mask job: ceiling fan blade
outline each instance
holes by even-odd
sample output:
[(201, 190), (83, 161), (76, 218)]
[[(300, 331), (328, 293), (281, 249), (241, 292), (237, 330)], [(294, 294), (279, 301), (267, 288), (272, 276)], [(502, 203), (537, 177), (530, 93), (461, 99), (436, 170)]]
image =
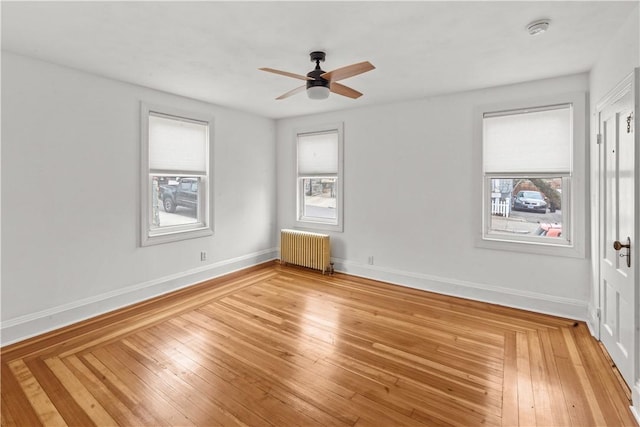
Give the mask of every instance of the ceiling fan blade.
[(313, 80), (312, 78), (293, 73), (288, 72), (274, 69), (270, 68), (259, 68), (259, 71), (260, 70), (277, 74), (302, 80)]
[(320, 76), (321, 77), (332, 82), (340, 80), (370, 71), (376, 68), (372, 64), (367, 61), (358, 63), (339, 68), (325, 73)]
[(299, 87), (298, 87), (276, 98), (276, 100), (279, 100), (284, 99), (303, 91), (306, 89), (306, 85), (304, 85)]
[(351, 88), (336, 82), (331, 82), (330, 87), (330, 91), (337, 94), (345, 96), (351, 98), (356, 99), (363, 95), (359, 92)]

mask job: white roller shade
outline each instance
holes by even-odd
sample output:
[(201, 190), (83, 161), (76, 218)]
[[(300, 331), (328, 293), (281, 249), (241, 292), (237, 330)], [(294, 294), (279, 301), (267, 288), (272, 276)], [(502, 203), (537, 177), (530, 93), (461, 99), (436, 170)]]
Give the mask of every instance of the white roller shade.
[(155, 115), (149, 115), (149, 166), (151, 172), (174, 172), (206, 173), (208, 136), (208, 124), (204, 123), (183, 120)]
[(483, 122), (483, 154), (484, 172), (489, 173), (517, 173), (546, 172), (569, 173), (571, 169), (572, 113), (570, 106), (566, 105), (558, 108), (546, 109), (539, 109), (535, 111), (485, 115)]
[(298, 159), (298, 174), (306, 176), (332, 174), (338, 174), (338, 132), (328, 132), (330, 133), (312, 134), (306, 134), (298, 135), (297, 149)]

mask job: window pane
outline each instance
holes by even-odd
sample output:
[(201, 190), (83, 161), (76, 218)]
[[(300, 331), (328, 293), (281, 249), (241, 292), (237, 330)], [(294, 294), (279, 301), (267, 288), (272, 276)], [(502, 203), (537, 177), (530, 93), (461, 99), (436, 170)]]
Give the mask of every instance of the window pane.
[(152, 214), (151, 229), (199, 223), (198, 214), (198, 185), (200, 181), (200, 177), (174, 177), (151, 175), (152, 187)]
[(337, 178), (300, 178), (302, 197), (302, 218), (317, 218), (323, 220), (331, 220), (335, 221), (337, 219), (336, 210), (336, 202)]
[(490, 210), (488, 234), (496, 236), (536, 236), (545, 238), (566, 240), (563, 234), (562, 187), (563, 178), (558, 177), (554, 178), (491, 178), (488, 208)]
[(564, 107), (548, 110), (490, 116), (483, 118), (483, 145), (484, 149), (483, 156), (484, 171), (488, 173), (529, 173), (554, 172), (558, 173), (569, 172), (571, 168), (571, 109), (568, 105)]

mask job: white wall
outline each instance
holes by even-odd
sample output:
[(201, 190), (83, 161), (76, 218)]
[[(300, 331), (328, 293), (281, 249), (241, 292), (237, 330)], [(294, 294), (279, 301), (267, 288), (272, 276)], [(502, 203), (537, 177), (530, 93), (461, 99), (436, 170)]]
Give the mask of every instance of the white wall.
[[(598, 60), (592, 69), (589, 77), (591, 100), (590, 110), (591, 114), (591, 138), (595, 141), (598, 123), (596, 112), (597, 105), (613, 88), (636, 68), (640, 66), (640, 6), (637, 6), (629, 16), (601, 53)], [(598, 252), (597, 244), (598, 222), (597, 188), (598, 182), (598, 148), (596, 144), (591, 144), (590, 148), (591, 170), (591, 204), (590, 208), (593, 213), (591, 227), (593, 237), (592, 246), (593, 260), (592, 267), (593, 275), (589, 307), (589, 323), (593, 332), (597, 331), (599, 321), (596, 316), (596, 309), (600, 306), (599, 299), (599, 286), (597, 275), (599, 261), (597, 256)]]
[[(278, 228), (293, 228), (295, 217), (295, 155), (294, 134), (296, 128), (325, 123), (344, 122), (344, 189), (344, 233), (332, 233), (332, 253), (338, 270), (419, 288), (582, 319), (586, 318), (590, 278), (589, 259), (560, 257), (483, 249), (475, 246), (477, 230), (475, 217), (481, 213), (476, 203), (474, 165), (480, 159), (472, 157), (473, 145), (479, 140), (473, 129), (473, 113), (476, 106), (556, 94), (589, 90), (587, 74), (560, 78), (380, 106), (360, 108), (327, 114), (281, 120), (277, 122), (278, 199)], [(581, 194), (577, 209), (585, 210), (586, 194)], [(587, 232), (576, 229), (576, 238), (585, 241)], [(374, 256), (374, 265), (367, 265), (368, 256)]]
[[(276, 229), (293, 227), (295, 211), (294, 128), (341, 121), (345, 123), (345, 233), (332, 233), (334, 259), (339, 270), (414, 287), (579, 318), (587, 318), (587, 305), (595, 305), (590, 260), (498, 251), (475, 247), (474, 173), (472, 112), (475, 106), (563, 92), (591, 90), (591, 106), (639, 63), (638, 55), (637, 7), (588, 76), (580, 75), (327, 114), (282, 120), (278, 122), (153, 90), (103, 78), (3, 52), (2, 77), (2, 345), (276, 256)], [(214, 151), (214, 184), (215, 236), (144, 248), (139, 247), (139, 101), (212, 112), (215, 118)], [(210, 261), (200, 263), (199, 252), (207, 250)], [(367, 265), (367, 257), (374, 256), (375, 265)], [(588, 232), (581, 231), (578, 237), (586, 240)]]
[[(2, 57), (2, 321), (2, 345), (161, 293), (275, 257), (276, 196), (275, 177), (275, 122), (271, 120), (96, 76), (3, 52)], [(213, 206), (215, 215), (214, 236), (142, 248), (139, 244), (140, 150), (140, 101), (183, 109), (209, 112), (214, 118)], [(208, 251), (208, 261), (200, 262), (200, 251)]]
[(590, 88), (592, 104), (594, 106), (618, 83), (631, 72), (636, 67), (640, 66), (640, 5), (638, 5), (628, 17), (626, 21), (620, 27), (617, 33), (612, 36), (605, 49), (600, 53), (598, 61), (594, 65), (590, 72)]

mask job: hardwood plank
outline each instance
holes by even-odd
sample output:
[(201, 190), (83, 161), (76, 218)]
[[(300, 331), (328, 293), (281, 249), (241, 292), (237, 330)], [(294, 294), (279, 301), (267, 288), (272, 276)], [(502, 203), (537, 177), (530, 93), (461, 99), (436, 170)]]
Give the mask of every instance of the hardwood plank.
[[(78, 425), (85, 426), (91, 426), (95, 424), (90, 415), (85, 412), (83, 407), (79, 405), (73, 395), (73, 391), (68, 389), (51, 370), (45, 361), (39, 358), (31, 358), (27, 359), (23, 359), (28, 367), (58, 411), (68, 425), (74, 426)], [(4, 392), (4, 386), (1, 391)]]
[(518, 370), (516, 332), (509, 332), (505, 334), (504, 357), (503, 386), (502, 387), (503, 392), (502, 415), (501, 426), (515, 426), (519, 425), (518, 394)]
[(21, 385), (15, 377), (6, 362), (2, 361), (0, 364), (1, 382), (2, 406), (3, 422), (13, 425), (37, 426), (42, 424), (39, 418)]
[[(411, 333), (406, 333), (407, 326), (403, 325), (401, 329), (385, 332), (388, 334), (393, 334), (397, 343), (401, 336), (407, 344), (406, 348), (418, 349), (432, 353), (436, 351), (447, 354), (441, 355), (434, 355), (433, 358), (439, 358), (453, 364), (459, 360), (459, 368), (471, 372), (486, 371), (487, 365), (487, 359), (485, 356), (482, 365), (474, 366), (473, 355), (480, 353), (476, 348), (463, 353), (464, 339), (454, 335), (448, 337), (455, 346), (437, 345), (437, 340), (433, 340), (434, 345), (425, 347), (425, 335), (434, 330), (432, 328), (424, 332), (412, 325)], [(347, 336), (343, 333), (334, 331), (330, 324), (326, 329), (330, 338), (324, 341), (334, 344), (337, 337)], [(321, 323), (313, 324), (312, 321), (324, 311), (320, 310), (313, 318), (308, 318), (308, 312), (304, 331), (308, 333), (310, 328), (322, 328)], [(362, 336), (358, 332), (363, 332), (363, 328), (360, 326), (362, 322), (371, 323), (369, 319), (356, 322), (357, 328), (355, 326), (352, 333), (349, 329), (349, 333), (350, 338), (354, 335)], [(382, 328), (373, 328), (368, 337), (375, 333), (375, 341), (384, 341), (385, 335), (379, 330)], [(348, 321), (343, 313), (340, 331), (346, 330), (344, 323)], [(501, 361), (496, 361), (496, 369), (501, 369)], [(496, 379), (493, 380), (498, 385), (500, 381)], [(421, 338), (419, 340), (415, 339), (417, 335)]]
[(516, 339), (517, 369), (518, 388), (518, 407), (519, 411), (518, 415), (519, 425), (528, 426), (536, 425), (535, 406), (533, 394), (533, 388), (531, 378), (530, 359), (527, 335), (526, 333), (516, 332)]
[(628, 399), (607, 359), (582, 322), (436, 294), (342, 274), (330, 276), (295, 267), (269, 263), (212, 280), (1, 349), (2, 362), (1, 425), (134, 425), (157, 426), (184, 425), (303, 425), (307, 426), (400, 425), (458, 426), (481, 425), (551, 425), (557, 426), (636, 425), (628, 409)]
[(553, 350), (553, 345), (550, 338), (549, 330), (541, 330), (537, 332), (540, 339), (541, 350), (547, 367), (546, 387), (551, 404), (551, 411), (554, 424), (558, 426), (569, 426), (571, 423), (567, 406), (562, 389), (562, 382), (558, 371), (558, 367), (555, 362)]
[(0, 396), (0, 427), (18, 426), (18, 422), (14, 418), (11, 412), (10, 406), (9, 402), (6, 401), (5, 396)]
[(561, 358), (556, 358), (556, 363), (561, 381), (563, 393), (570, 419), (570, 425), (575, 426), (617, 425), (621, 424), (612, 421), (609, 423), (601, 424), (597, 424), (594, 420), (589, 401), (587, 397), (584, 393), (574, 366), (569, 359)]
[(259, 371), (261, 376), (268, 378), (270, 382), (288, 388), (300, 398), (320, 407), (333, 416), (341, 420), (348, 420), (347, 423), (353, 424), (358, 417), (353, 408), (347, 401), (354, 393), (354, 392), (320, 377), (313, 372), (299, 370), (294, 368), (287, 361), (265, 351), (260, 347), (251, 345), (233, 336), (224, 325), (213, 322), (205, 322), (201, 316), (192, 313), (184, 316), (192, 322), (187, 327), (197, 330), (207, 331), (219, 338), (212, 345), (219, 351), (223, 352), (235, 359), (237, 363), (250, 366), (254, 369)]
[(189, 311), (207, 303), (211, 299), (215, 299), (223, 297), (228, 292), (232, 292), (243, 286), (250, 286), (252, 281), (244, 280), (231, 285), (229, 289), (221, 286), (205, 291), (201, 294), (191, 298), (185, 298), (176, 300), (173, 304), (160, 306), (152, 315), (144, 312), (136, 316), (139, 318), (129, 318), (120, 325), (107, 333), (105, 328), (100, 336), (89, 339), (81, 343), (76, 343), (72, 349), (59, 353), (60, 357), (65, 357), (76, 352), (81, 351), (116, 340), (123, 336), (143, 328), (148, 327), (162, 321), (166, 318), (180, 315), (181, 313)]
[[(160, 328), (152, 328), (149, 332), (157, 336), (170, 337), (172, 341), (179, 343), (174, 348), (186, 357), (198, 362), (200, 366), (196, 373), (211, 383), (224, 382), (241, 391), (246, 398), (243, 404), (250, 404), (257, 401), (262, 402), (266, 396), (271, 396), (295, 411), (302, 413), (323, 425), (336, 425), (344, 426), (345, 424), (299, 398), (284, 388), (270, 382), (256, 373), (251, 371), (248, 366), (235, 364), (235, 359), (226, 356), (226, 354), (214, 351), (207, 340), (192, 339), (189, 335), (185, 335), (182, 329), (167, 323)], [(252, 405), (253, 409), (260, 413), (262, 409)]]
[(550, 383), (548, 369), (541, 348), (541, 342), (537, 331), (527, 332), (530, 364), (529, 365), (533, 392), (533, 396), (535, 411), (536, 424), (541, 425), (552, 425), (553, 423), (551, 408), (550, 394), (547, 385)]
[(80, 356), (81, 359), (87, 368), (93, 372), (110, 392), (113, 395), (112, 399), (119, 401), (129, 409), (137, 418), (141, 420), (140, 425), (167, 426), (172, 425), (156, 417), (151, 413), (140, 398), (120, 379), (118, 375), (122, 375), (124, 371), (119, 371), (117, 374), (112, 371), (92, 354), (85, 354)]
[(570, 359), (576, 371), (579, 383), (590, 405), (590, 411), (597, 425), (606, 425), (606, 421), (601, 409), (598, 401), (595, 397), (595, 392), (593, 386), (589, 380), (589, 376), (584, 367), (583, 362), (578, 349), (574, 340), (570, 329), (563, 329), (562, 333), (566, 343)]
[[(278, 337), (279, 341), (273, 344), (286, 354), (288, 360), (293, 362), (306, 369), (313, 369), (322, 375), (325, 366), (321, 359), (317, 359), (323, 357), (315, 351), (310, 359), (305, 358), (306, 354), (301, 354), (302, 357), (298, 357), (299, 349), (299, 345), (301, 337), (296, 337), (296, 339), (291, 341), (298, 344), (298, 350), (292, 347), (283, 347), (283, 340), (286, 341), (287, 337), (280, 334)], [(232, 317), (232, 319), (224, 322), (234, 324), (235, 331), (241, 333), (244, 337), (245, 341), (254, 335), (262, 337), (262, 342), (265, 343), (265, 336), (269, 335), (269, 330), (254, 323), (246, 329), (239, 329), (239, 325), (243, 323), (242, 317)], [(457, 389), (463, 389), (470, 388), (470, 391), (479, 395), (478, 399), (484, 402), (490, 401), (492, 397), (484, 388), (467, 383), (470, 377), (468, 374), (463, 376), (462, 380), (451, 380), (450, 376), (446, 379), (451, 382), (451, 387)], [(446, 374), (435, 374), (428, 382), (439, 381), (447, 377)], [(225, 320), (225, 315), (220, 310), (216, 310), (217, 318), (221, 320)], [(407, 362), (415, 369), (415, 358)], [(358, 386), (352, 386), (351, 389), (358, 389), (366, 384), (361, 384)], [(498, 403), (501, 397), (496, 394), (495, 399)], [(425, 372), (425, 375), (432, 375), (433, 371)], [(343, 376), (348, 376), (350, 371), (346, 371)], [(333, 352), (330, 348), (327, 354), (331, 354)], [(376, 382), (365, 385), (370, 386)], [(321, 347), (323, 343), (319, 343)], [(371, 346), (367, 346), (371, 350)], [(374, 343), (373, 348), (376, 348)], [(448, 356), (449, 360), (452, 357)]]
[[(143, 354), (154, 354), (158, 363), (162, 366), (162, 370), (171, 375), (183, 384), (186, 389), (191, 389), (195, 395), (194, 401), (212, 414), (212, 406), (217, 414), (212, 418), (217, 422), (224, 417), (232, 417), (235, 424), (243, 425), (272, 425), (268, 417), (262, 417), (250, 411), (248, 407), (242, 404), (244, 397), (241, 391), (229, 386), (226, 382), (212, 376), (207, 376), (208, 381), (204, 380), (193, 371), (202, 372), (201, 360), (186, 360), (175, 346), (167, 345), (170, 341), (165, 338), (141, 331), (134, 336), (127, 338), (126, 343), (130, 342), (135, 345), (135, 349)], [(269, 396), (262, 396), (263, 400)], [(232, 424), (226, 421), (225, 425)]]
[[(633, 425), (635, 420), (629, 408), (623, 406), (615, 405), (614, 402), (629, 398), (626, 387), (617, 387), (621, 384), (616, 371), (615, 373), (615, 365), (610, 362), (608, 355), (604, 353), (600, 347), (592, 338), (586, 325), (579, 325), (571, 329), (572, 334), (575, 339), (577, 347), (581, 355), (585, 369), (589, 374), (589, 380), (594, 386), (594, 392), (602, 410), (604, 418), (608, 420), (618, 418), (622, 420), (624, 425)], [(611, 369), (614, 369), (614, 376), (611, 375)]]
[(445, 384), (427, 384), (409, 379), (400, 379), (397, 385), (398, 394), (412, 402), (422, 400), (422, 404), (414, 404), (414, 413), (439, 413), (441, 417), (449, 423), (461, 425), (478, 425), (483, 424), (496, 425), (500, 425), (500, 407), (497, 407), (492, 404), (484, 406), (478, 403), (469, 401), (456, 395)]
[(71, 372), (61, 359), (54, 357), (45, 360), (46, 364), (71, 394), (78, 404), (97, 426), (106, 425), (117, 425), (117, 423), (106, 411), (87, 389), (83, 383)]
[[(490, 322), (502, 319), (505, 325), (514, 325), (522, 324), (526, 330), (535, 329), (541, 327), (568, 327), (575, 323), (573, 320), (519, 310), (507, 307), (459, 298), (455, 298), (455, 302), (448, 296), (399, 286), (364, 278), (338, 273), (333, 276), (322, 277), (318, 275), (315, 279), (313, 289), (331, 291), (336, 288), (343, 288), (347, 296), (355, 290), (359, 291), (350, 299), (359, 300), (371, 296), (375, 301), (378, 297), (389, 299), (391, 303), (396, 303), (400, 305), (416, 303), (432, 309), (437, 306), (446, 310), (477, 314), (479, 319)], [(309, 279), (309, 272), (295, 267), (291, 268), (275, 267), (284, 273), (275, 278), (304, 290), (307, 283), (300, 284), (295, 282)], [(428, 310), (417, 310), (425, 312)]]
[(139, 376), (152, 377), (167, 399), (171, 399), (174, 405), (180, 407), (182, 412), (194, 421), (194, 425), (223, 425), (227, 426), (242, 425), (240, 421), (227, 411), (219, 407), (207, 398), (209, 390), (205, 390), (201, 393), (189, 386), (186, 382), (169, 372), (156, 353), (146, 353), (129, 338), (124, 340), (121, 345), (115, 346), (120, 354), (135, 371)]
[[(121, 359), (118, 353), (112, 353), (114, 344), (103, 348), (92, 350), (92, 357), (104, 366), (106, 370), (113, 373), (110, 379), (118, 388), (122, 392), (135, 401), (135, 406), (142, 406), (152, 413), (156, 419), (160, 421), (159, 425), (169, 425), (192, 426), (196, 425), (187, 415), (183, 413), (180, 407), (175, 407), (171, 398), (166, 398), (160, 389), (160, 385), (149, 376), (140, 377), (131, 369), (131, 365), (123, 362), (127, 359)], [(87, 360), (95, 367), (96, 363), (87, 356)]]
[(355, 426), (363, 426), (367, 425), (374, 426), (413, 426), (422, 425), (419, 421), (403, 414), (393, 411), (386, 410), (367, 398), (357, 393), (350, 398), (353, 404), (363, 408), (357, 421)]
[[(414, 369), (423, 369), (432, 371), (444, 372), (446, 379), (442, 376), (439, 381), (429, 381), (428, 384), (439, 383), (446, 387), (448, 394), (452, 397), (459, 398), (454, 391), (455, 388), (462, 389), (460, 382), (447, 380), (451, 378), (455, 380), (462, 379), (471, 379), (479, 382), (482, 380), (469, 372), (464, 372), (459, 370), (454, 366), (449, 366), (439, 363), (435, 363), (427, 359), (396, 349), (377, 343), (373, 347), (389, 353), (389, 358), (404, 360), (414, 366)], [(460, 397), (462, 405), (463, 401), (471, 405), (479, 401), (486, 404), (488, 399), (483, 389), (476, 389), (474, 393), (464, 393), (463, 395), (466, 399)], [(498, 412), (499, 402), (497, 402), (494, 411)], [(487, 404), (486, 408), (492, 407)]]
[(69, 370), (84, 386), (95, 398), (97, 402), (104, 406), (104, 410), (111, 416), (117, 425), (143, 425), (143, 420), (137, 417), (121, 400), (116, 397), (102, 381), (86, 366), (75, 356), (70, 356), (62, 360)]
[(66, 423), (53, 404), (22, 359), (20, 359), (9, 362), (9, 367), (20, 384), (20, 386), (25, 393), (29, 401), (36, 412), (41, 422), (47, 426), (66, 426)]
[[(261, 366), (247, 363), (240, 363), (233, 352), (226, 352), (223, 348), (219, 348), (214, 345), (209, 336), (200, 343), (195, 340), (190, 342), (191, 346), (200, 348), (204, 354), (215, 353), (215, 364), (227, 370), (226, 375), (231, 377), (230, 381), (245, 387), (247, 382), (255, 386), (279, 399), (295, 406), (310, 409), (307, 413), (319, 410), (323, 411), (323, 416), (329, 419), (328, 425), (335, 425), (337, 419), (341, 424), (352, 425), (356, 419), (349, 417), (346, 413), (330, 410), (323, 410), (323, 408), (332, 408), (325, 404), (321, 394), (318, 402), (313, 394), (309, 399), (304, 391), (297, 387), (289, 387), (287, 383), (273, 380), (275, 372), (269, 369), (264, 370)], [(171, 323), (193, 330), (197, 336), (202, 336), (199, 326), (180, 319), (173, 319)], [(315, 415), (313, 419), (319, 419)]]

